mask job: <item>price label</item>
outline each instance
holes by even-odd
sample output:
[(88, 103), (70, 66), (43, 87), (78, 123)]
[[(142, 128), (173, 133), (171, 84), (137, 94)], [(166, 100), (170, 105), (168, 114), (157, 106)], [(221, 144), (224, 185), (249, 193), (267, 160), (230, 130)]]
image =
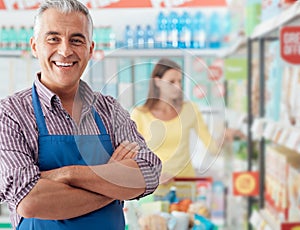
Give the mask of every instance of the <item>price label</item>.
[(263, 136), (267, 139), (272, 140), (276, 129), (276, 127), (275, 123), (271, 122), (268, 122), (266, 125), (265, 129), (264, 130)]
[(300, 133), (296, 131), (292, 131), (294, 132), (291, 132), (288, 139), (286, 143), (286, 145), (288, 148), (296, 150), (296, 146), (298, 142), (300, 139)]
[(279, 144), (281, 145), (285, 145), (290, 133), (290, 131), (286, 129), (283, 129), (282, 133), (278, 141)]

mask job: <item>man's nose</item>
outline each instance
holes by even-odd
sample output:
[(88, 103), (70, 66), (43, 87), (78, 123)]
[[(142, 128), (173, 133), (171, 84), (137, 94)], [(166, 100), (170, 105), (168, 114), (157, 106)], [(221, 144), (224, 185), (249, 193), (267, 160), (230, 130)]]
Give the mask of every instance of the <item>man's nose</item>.
[(73, 51), (71, 46), (68, 41), (62, 41), (59, 46), (58, 49), (58, 54), (63, 55), (61, 56), (67, 57), (73, 54)]

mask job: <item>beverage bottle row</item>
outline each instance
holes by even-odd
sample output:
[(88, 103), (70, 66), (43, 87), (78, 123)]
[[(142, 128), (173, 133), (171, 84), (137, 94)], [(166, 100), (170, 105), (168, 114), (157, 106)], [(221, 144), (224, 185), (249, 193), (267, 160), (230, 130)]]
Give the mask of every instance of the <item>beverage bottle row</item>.
[(130, 25), (126, 25), (124, 33), (124, 39), (123, 44), (120, 44), (120, 46), (124, 46), (126, 48), (133, 48), (137, 49), (140, 48), (154, 48), (154, 41), (155, 43), (154, 35), (154, 31), (151, 25), (147, 25), (144, 29), (141, 25), (137, 25), (135, 29), (133, 29)]
[(33, 27), (27, 28), (24, 26), (17, 28), (13, 26), (2, 26), (0, 32), (0, 50), (29, 50), (30, 46), (29, 41), (33, 34)]
[(94, 28), (93, 39), (94, 40), (96, 45), (95, 48), (97, 50), (107, 50), (116, 48), (116, 41), (115, 34), (111, 26), (100, 26)]
[(156, 24), (154, 28), (149, 25), (143, 28), (140, 24), (134, 28), (127, 24), (124, 31), (123, 45), (128, 48), (219, 48), (228, 43), (229, 36), (231, 27), (229, 14), (227, 13), (222, 14), (218, 12), (213, 12), (209, 15), (204, 14), (203, 12), (199, 11), (192, 15), (186, 11), (179, 15), (176, 11), (172, 11), (168, 15), (161, 11), (156, 18)]

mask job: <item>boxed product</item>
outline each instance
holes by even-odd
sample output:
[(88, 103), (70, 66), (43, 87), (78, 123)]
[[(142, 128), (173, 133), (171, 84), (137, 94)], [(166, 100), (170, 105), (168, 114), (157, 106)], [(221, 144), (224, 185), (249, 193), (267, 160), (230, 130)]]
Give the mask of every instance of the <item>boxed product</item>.
[(289, 213), (288, 188), (288, 182), (290, 165), (297, 163), (300, 167), (300, 155), (295, 152), (282, 147), (274, 147), (268, 146), (266, 150), (266, 166), (265, 175), (266, 173), (265, 182), (265, 195), (266, 207), (271, 214), (277, 219), (282, 222), (287, 221)]
[(291, 165), (288, 168), (288, 200), (289, 204), (288, 213), (288, 221), (291, 222), (296, 222), (300, 220), (300, 167)]

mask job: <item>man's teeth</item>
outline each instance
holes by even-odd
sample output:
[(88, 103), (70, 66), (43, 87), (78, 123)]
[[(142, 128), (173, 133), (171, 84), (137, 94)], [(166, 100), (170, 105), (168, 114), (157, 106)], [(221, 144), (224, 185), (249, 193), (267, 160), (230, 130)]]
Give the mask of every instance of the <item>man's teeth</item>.
[(64, 63), (60, 62), (56, 62), (54, 63), (58, 66), (64, 67), (68, 67), (73, 66), (73, 63)]

